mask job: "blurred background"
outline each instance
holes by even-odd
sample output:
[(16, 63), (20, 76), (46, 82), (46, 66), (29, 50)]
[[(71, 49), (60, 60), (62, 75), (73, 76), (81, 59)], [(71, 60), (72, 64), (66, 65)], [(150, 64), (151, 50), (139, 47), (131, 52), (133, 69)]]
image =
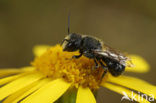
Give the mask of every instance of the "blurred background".
[[(156, 1), (154, 0), (104, 0), (63, 0), (0, 0), (0, 68), (4, 68), (19, 67), (28, 66), (34, 57), (32, 53), (33, 46), (41, 44), (54, 45), (61, 42), (61, 41), (67, 34), (67, 21), (69, 10), (71, 13), (71, 32), (74, 32), (83, 34), (92, 35), (100, 38), (108, 44), (115, 48), (129, 53), (141, 55), (143, 57), (148, 61), (151, 66), (151, 71), (144, 74), (130, 73), (130, 75), (138, 77), (156, 85), (156, 54), (155, 56), (156, 50), (156, 5), (155, 7)], [(98, 99), (98, 103), (108, 103), (119, 102), (122, 96), (106, 89), (102, 88), (99, 93)]]

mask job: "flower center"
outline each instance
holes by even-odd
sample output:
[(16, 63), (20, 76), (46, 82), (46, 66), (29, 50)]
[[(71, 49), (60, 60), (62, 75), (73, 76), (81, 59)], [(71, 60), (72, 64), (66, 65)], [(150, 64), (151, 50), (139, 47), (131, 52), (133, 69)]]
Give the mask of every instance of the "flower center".
[[(92, 89), (97, 89), (100, 85), (100, 83), (102, 79), (101, 77), (103, 73), (104, 72), (102, 68), (98, 67), (100, 68), (95, 69), (95, 64), (93, 60), (85, 57), (83, 56), (78, 59), (71, 59), (73, 55), (79, 55), (79, 53), (77, 52), (65, 52), (63, 51), (61, 46), (60, 45), (56, 45), (56, 46), (49, 48), (45, 53), (38, 57), (36, 57), (32, 64), (37, 70), (41, 72), (48, 77), (55, 78), (53, 79), (59, 78), (63, 78), (65, 81), (70, 82), (74, 85), (73, 86), (77, 87), (80, 85), (85, 86), (83, 87), (88, 87)], [(104, 81), (107, 76), (106, 74), (103, 79)]]

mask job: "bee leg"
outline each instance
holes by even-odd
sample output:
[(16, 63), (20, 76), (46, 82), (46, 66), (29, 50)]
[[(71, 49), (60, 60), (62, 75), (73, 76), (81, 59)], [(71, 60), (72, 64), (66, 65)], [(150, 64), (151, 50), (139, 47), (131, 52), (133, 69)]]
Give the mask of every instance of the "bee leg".
[(104, 74), (103, 72), (101, 79), (104, 77), (108, 70), (108, 67), (106, 66), (99, 60), (99, 62), (104, 70)]
[(72, 59), (77, 59), (81, 57), (82, 55), (82, 53), (79, 54), (81, 55), (76, 55), (72, 56)]
[(66, 58), (66, 60), (78, 59), (79, 58), (84, 54), (80, 53), (80, 55), (73, 55), (72, 58)]
[(106, 69), (102, 75), (101, 78), (102, 79), (108, 71), (108, 69)]
[(94, 57), (95, 68), (96, 70), (99, 66), (96, 59)]

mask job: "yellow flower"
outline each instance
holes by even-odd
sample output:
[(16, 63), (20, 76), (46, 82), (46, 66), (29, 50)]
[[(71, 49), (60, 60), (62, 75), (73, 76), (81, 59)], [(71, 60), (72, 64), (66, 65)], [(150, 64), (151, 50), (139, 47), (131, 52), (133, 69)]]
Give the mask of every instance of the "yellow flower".
[[(144, 81), (134, 77), (126, 76), (122, 75), (118, 77), (114, 77), (107, 73), (101, 81), (101, 75), (103, 71), (102, 67), (95, 70), (93, 70), (94, 65), (94, 61), (83, 56), (78, 59), (69, 59), (74, 55), (79, 52), (63, 52), (61, 46), (57, 45), (53, 47), (45, 46), (35, 46), (34, 51), (36, 57), (34, 61), (32, 62), (32, 66), (26, 67), (19, 69), (0, 69), (0, 100), (3, 100), (3, 103), (16, 103), (20, 101), (22, 103), (51, 103), (57, 101), (67, 90), (71, 90), (76, 91), (77, 94), (75, 95), (76, 99), (76, 103), (96, 103), (95, 97), (92, 92), (96, 90), (101, 86), (105, 87), (120, 94), (124, 95), (123, 92), (130, 98), (134, 98), (131, 94), (132, 90), (134, 90), (135, 100), (139, 102), (146, 103), (150, 103), (146, 99), (141, 97), (136, 91), (140, 92), (149, 96), (154, 95), (153, 99), (156, 99), (156, 87)], [(149, 66), (144, 59), (136, 55), (128, 55), (131, 57), (132, 61), (135, 66), (134, 68), (127, 67), (126, 70), (128, 72), (134, 72), (143, 73), (149, 71)]]

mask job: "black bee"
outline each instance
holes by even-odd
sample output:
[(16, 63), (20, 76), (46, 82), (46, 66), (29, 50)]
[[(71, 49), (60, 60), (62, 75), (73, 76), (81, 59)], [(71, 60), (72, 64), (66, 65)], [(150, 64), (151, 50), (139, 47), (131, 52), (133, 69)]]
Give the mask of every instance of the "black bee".
[(94, 60), (96, 69), (98, 66), (99, 68), (99, 63), (102, 66), (105, 71), (105, 74), (108, 70), (113, 76), (118, 76), (122, 74), (124, 71), (126, 66), (126, 62), (129, 58), (124, 55), (121, 53), (116, 51), (107, 45), (105, 44), (100, 40), (94, 37), (85, 35), (82, 35), (74, 33), (69, 33), (69, 24), (68, 26), (68, 34), (70, 34), (66, 36), (62, 42), (63, 51), (66, 51), (71, 52), (79, 50), (80, 55), (75, 55), (71, 58), (79, 58), (83, 55), (89, 58)]

